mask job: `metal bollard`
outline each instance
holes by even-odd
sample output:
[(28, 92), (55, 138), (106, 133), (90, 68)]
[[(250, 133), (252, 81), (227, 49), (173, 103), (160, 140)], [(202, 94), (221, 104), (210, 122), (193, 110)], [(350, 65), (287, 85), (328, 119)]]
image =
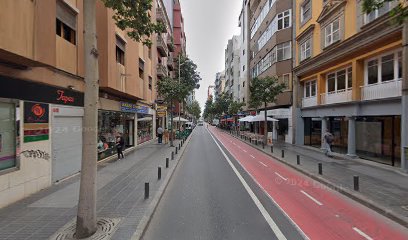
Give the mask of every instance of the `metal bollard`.
[(264, 150), (265, 146), (265, 143), (263, 141), (262, 143), (262, 147)]
[(161, 177), (161, 168), (159, 165), (158, 170), (158, 178), (160, 181)]
[(175, 149), (175, 153), (177, 156), (178, 152), (178, 147), (176, 145)]
[(271, 153), (275, 152), (274, 151), (274, 149), (272, 145), (271, 147)]
[(354, 189), (355, 191), (359, 191), (359, 176), (355, 176), (357, 175), (353, 176), (354, 184)]
[(300, 165), (300, 155), (297, 155), (297, 165)]
[(148, 199), (149, 197), (149, 184), (147, 181), (145, 184), (145, 194), (144, 195), (145, 199)]
[(166, 158), (166, 168), (169, 168), (169, 158)]
[(322, 174), (322, 163), (318, 163), (318, 172), (321, 176)]
[(282, 158), (285, 158), (285, 153), (283, 149), (282, 148), (281, 153)]
[(172, 150), (171, 156), (171, 160), (174, 160), (174, 152)]

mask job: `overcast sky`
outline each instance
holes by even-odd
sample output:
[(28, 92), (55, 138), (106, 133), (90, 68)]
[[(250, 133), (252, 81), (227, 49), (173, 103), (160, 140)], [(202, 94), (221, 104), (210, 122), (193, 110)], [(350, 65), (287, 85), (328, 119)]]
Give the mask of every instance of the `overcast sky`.
[(202, 79), (200, 89), (196, 90), (196, 98), (199, 102), (202, 110), (207, 99), (207, 91), (209, 85), (214, 85), (215, 78), (215, 74), (220, 71), (224, 70), (224, 51), (227, 45), (228, 40), (234, 35), (239, 35), (240, 31), (238, 26), (240, 13), (242, 4), (242, 0), (180, 0), (181, 4), (182, 13), (184, 17), (186, 37), (187, 41), (187, 51), (188, 57), (196, 63)]

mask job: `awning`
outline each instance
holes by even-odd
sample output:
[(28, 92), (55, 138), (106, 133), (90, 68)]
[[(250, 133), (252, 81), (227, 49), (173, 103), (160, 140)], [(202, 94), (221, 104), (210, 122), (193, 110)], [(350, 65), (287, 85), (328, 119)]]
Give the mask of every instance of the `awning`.
[(188, 122), (190, 121), (181, 117), (177, 117), (172, 120), (175, 122)]
[(238, 120), (240, 122), (248, 122), (255, 116), (247, 116)]
[[(253, 117), (253, 118), (248, 121), (250, 122), (258, 122), (265, 121), (265, 115), (263, 114), (259, 114), (261, 115), (257, 115)], [(279, 120), (273, 118), (267, 117), (267, 121), (278, 122)]]

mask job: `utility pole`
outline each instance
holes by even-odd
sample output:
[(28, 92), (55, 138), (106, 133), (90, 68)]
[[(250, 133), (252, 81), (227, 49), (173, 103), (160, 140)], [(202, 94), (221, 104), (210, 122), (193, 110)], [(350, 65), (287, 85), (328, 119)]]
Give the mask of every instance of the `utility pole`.
[(98, 57), (96, 33), (96, 0), (85, 0), (84, 3), (84, 49), (85, 71), (85, 88), (84, 107), (83, 130), (83, 145), (81, 170), (80, 191), (77, 216), (76, 231), (76, 237), (80, 239), (89, 237), (95, 233), (97, 229), (96, 214), (96, 185), (97, 163), (97, 115), (99, 87)]
[(403, 32), (403, 70), (402, 91), (401, 104), (402, 108), (401, 115), (401, 148), (402, 152), (401, 157), (401, 167), (403, 171), (408, 172), (408, 159), (407, 152), (405, 152), (405, 149), (408, 148), (408, 131), (407, 133), (408, 125), (408, 19), (404, 19)]

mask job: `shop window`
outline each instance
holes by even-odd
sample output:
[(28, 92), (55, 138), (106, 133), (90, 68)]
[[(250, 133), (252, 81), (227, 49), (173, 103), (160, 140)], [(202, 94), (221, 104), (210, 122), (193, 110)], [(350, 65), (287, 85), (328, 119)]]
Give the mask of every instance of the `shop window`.
[(383, 82), (398, 80), (402, 78), (402, 51), (396, 51), (398, 52), (389, 53), (370, 59), (365, 62), (365, 81), (367, 85), (375, 84)]
[(74, 11), (64, 3), (61, 1), (57, 1), (56, 8), (56, 34), (67, 41), (75, 45), (76, 45), (76, 27), (77, 13)]
[(0, 171), (12, 168), (17, 166), (17, 155), (20, 151), (19, 136), (19, 108), (18, 104), (11, 102), (7, 101), (5, 102), (1, 101), (0, 104)]
[(138, 140), (138, 144), (151, 140), (153, 136), (153, 120), (152, 115), (142, 114), (138, 113), (140, 114), (137, 114), (138, 118), (137, 120)]

